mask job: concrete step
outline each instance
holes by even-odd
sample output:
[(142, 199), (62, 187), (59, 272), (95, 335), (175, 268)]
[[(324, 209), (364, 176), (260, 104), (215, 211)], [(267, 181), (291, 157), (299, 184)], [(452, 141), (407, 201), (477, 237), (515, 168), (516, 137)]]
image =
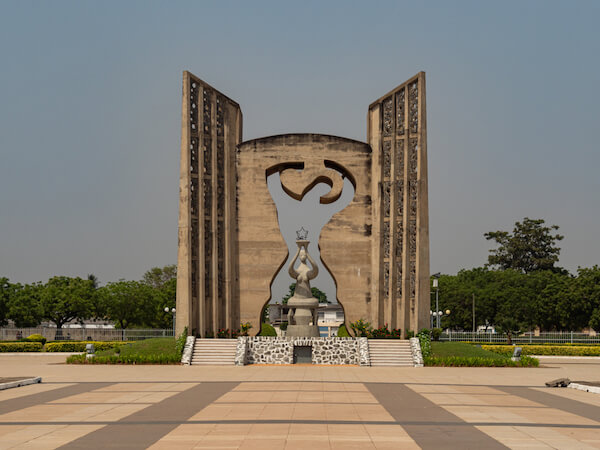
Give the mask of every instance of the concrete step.
[(227, 349), (232, 348), (236, 348), (236, 345), (232, 345), (228, 344), (227, 345), (219, 344), (201, 343), (196, 346), (199, 348), (225, 348)]
[(205, 348), (195, 348), (193, 353), (206, 353), (204, 352), (217, 353), (224, 354), (235, 353), (236, 349), (227, 349), (211, 348), (207, 347)]
[(370, 349), (370, 353), (375, 354), (412, 354), (412, 352), (411, 351), (399, 350), (401, 351), (385, 350), (378, 350)]
[(372, 366), (384, 366), (407, 367), (412, 367), (413, 365), (412, 352), (409, 341), (403, 340), (369, 340), (369, 353)]
[(192, 360), (192, 365), (214, 364), (223, 365), (234, 365), (234, 363), (230, 361), (226, 360), (227, 361), (219, 360), (212, 360), (206, 359), (208, 360)]
[(229, 355), (220, 357), (216, 357), (212, 355), (201, 355), (203, 356), (199, 356), (193, 357), (191, 359), (192, 361), (196, 361), (200, 360), (209, 359), (214, 360), (229, 361), (233, 362), (235, 358), (235, 355)]
[(414, 365), (411, 361), (411, 363), (406, 362), (408, 363), (379, 363), (373, 364), (372, 362), (371, 366), (376, 367), (414, 367)]
[(382, 340), (382, 342), (376, 342), (372, 344), (370, 343), (368, 344), (374, 347), (410, 347), (410, 344), (405, 344), (402, 342), (386, 342)]
[(201, 339), (196, 339), (190, 363), (193, 365), (234, 365), (234, 361), (237, 347), (237, 339), (222, 339), (200, 338)]

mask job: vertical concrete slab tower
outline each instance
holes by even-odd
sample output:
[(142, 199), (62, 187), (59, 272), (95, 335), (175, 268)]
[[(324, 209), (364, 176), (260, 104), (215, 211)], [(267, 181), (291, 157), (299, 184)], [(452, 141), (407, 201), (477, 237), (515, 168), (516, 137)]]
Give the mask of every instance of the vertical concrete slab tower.
[(178, 336), (186, 326), (190, 333), (212, 333), (215, 337), (219, 328), (236, 328), (239, 324), (239, 309), (232, 304), (236, 282), (235, 194), (236, 190), (235, 151), (242, 138), (242, 113), (238, 104), (185, 70), (183, 74), (183, 86), (179, 214), (176, 332)]
[(186, 71), (183, 75), (183, 86), (177, 296), (177, 335), (187, 326), (189, 333), (215, 337), (219, 329), (236, 330), (241, 322), (252, 322), (254, 334), (259, 332), (262, 307), (270, 300), (272, 280), (287, 258), (287, 246), (279, 231), (276, 208), (268, 190), (266, 178), (275, 171), (280, 171), (282, 183), (290, 183), (290, 172), (309, 188), (318, 182), (325, 182), (333, 187), (338, 176), (350, 179), (355, 189), (354, 198), (348, 206), (334, 215), (322, 231), (319, 243), (322, 267), (329, 270), (337, 286), (337, 299), (343, 307), (347, 323), (362, 318), (368, 320), (373, 326), (417, 330), (429, 325), (429, 247), (425, 91), (425, 76), (422, 72), (371, 104), (368, 111), (368, 144), (338, 137), (313, 134), (293, 134), (268, 137), (242, 143), (242, 112), (237, 103)]
[(373, 150), (373, 213), (374, 217), (373, 250), (374, 272), (379, 274), (379, 282), (373, 284), (373, 294), (378, 306), (377, 323), (404, 330), (416, 330), (429, 326), (430, 300), (428, 197), (425, 83), (425, 73), (421, 72), (374, 102), (369, 106), (367, 135), (369, 144)]

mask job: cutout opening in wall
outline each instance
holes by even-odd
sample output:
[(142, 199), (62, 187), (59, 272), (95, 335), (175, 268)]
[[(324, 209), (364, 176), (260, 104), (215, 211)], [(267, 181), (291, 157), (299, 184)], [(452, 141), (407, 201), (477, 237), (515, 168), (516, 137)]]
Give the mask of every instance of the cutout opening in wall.
[[(276, 207), (280, 231), (288, 248), (288, 255), (271, 282), (271, 299), (266, 303), (260, 322), (267, 321), (284, 331), (287, 326), (287, 309), (282, 300), (292, 295), (291, 285), (295, 283), (288, 273), (288, 267), (297, 250), (296, 231), (302, 227), (308, 231), (309, 253), (319, 266), (319, 275), (310, 282), (314, 294), (315, 288), (326, 294), (328, 307), (319, 307), (317, 315), (319, 324), (343, 324), (345, 318), (343, 306), (337, 299), (337, 288), (335, 279), (320, 256), (319, 241), (321, 231), (336, 213), (344, 209), (353, 199), (355, 192), (355, 181), (343, 167), (331, 161), (326, 161), (325, 168), (334, 170), (339, 179), (336, 183), (325, 177), (316, 177), (298, 193), (293, 192), (282, 183), (282, 171), (292, 168), (299, 176), (304, 168), (304, 164), (300, 162), (288, 163), (270, 168), (266, 171), (267, 185)], [(337, 326), (319, 326), (321, 336), (336, 335)], [(289, 169), (284, 176), (289, 174)]]

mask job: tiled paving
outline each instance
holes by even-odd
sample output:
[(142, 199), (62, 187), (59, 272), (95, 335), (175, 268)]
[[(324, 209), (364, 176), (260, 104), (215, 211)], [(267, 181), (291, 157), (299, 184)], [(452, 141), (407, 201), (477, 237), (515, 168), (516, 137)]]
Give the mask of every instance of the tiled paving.
[(43, 383), (0, 392), (0, 449), (17, 448), (44, 449), (54, 448), (251, 449), (293, 449), (536, 448), (585, 449), (600, 448), (600, 396), (570, 389), (551, 389), (543, 387), (543, 382), (553, 378), (591, 379), (600, 373), (600, 361), (577, 364), (559, 362), (537, 369), (451, 368), (382, 368), (293, 366), (283, 367), (78, 366), (59, 364), (65, 357), (0, 356), (0, 372), (6, 377), (27, 371), (43, 377)]

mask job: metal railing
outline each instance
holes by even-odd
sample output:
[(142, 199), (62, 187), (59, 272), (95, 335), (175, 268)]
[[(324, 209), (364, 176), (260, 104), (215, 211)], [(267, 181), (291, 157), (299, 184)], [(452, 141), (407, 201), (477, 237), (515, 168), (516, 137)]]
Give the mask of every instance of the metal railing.
[[(544, 332), (538, 333), (530, 332), (522, 333), (512, 336), (512, 342), (522, 344), (561, 343), (579, 343), (600, 344), (600, 335), (593, 335), (577, 332), (568, 331), (564, 332)], [(497, 344), (507, 343), (507, 335), (503, 333), (467, 332), (450, 331), (442, 333), (440, 340), (445, 341), (463, 341), (485, 343), (499, 343)]]
[(63, 328), (59, 330), (55, 327), (16, 328), (4, 327), (0, 329), (0, 340), (5, 341), (17, 340), (28, 337), (33, 334), (39, 334), (45, 337), (48, 341), (63, 340), (82, 341), (86, 340), (101, 341), (125, 341), (140, 340), (158, 337), (173, 337), (173, 329), (125, 329), (103, 328)]

